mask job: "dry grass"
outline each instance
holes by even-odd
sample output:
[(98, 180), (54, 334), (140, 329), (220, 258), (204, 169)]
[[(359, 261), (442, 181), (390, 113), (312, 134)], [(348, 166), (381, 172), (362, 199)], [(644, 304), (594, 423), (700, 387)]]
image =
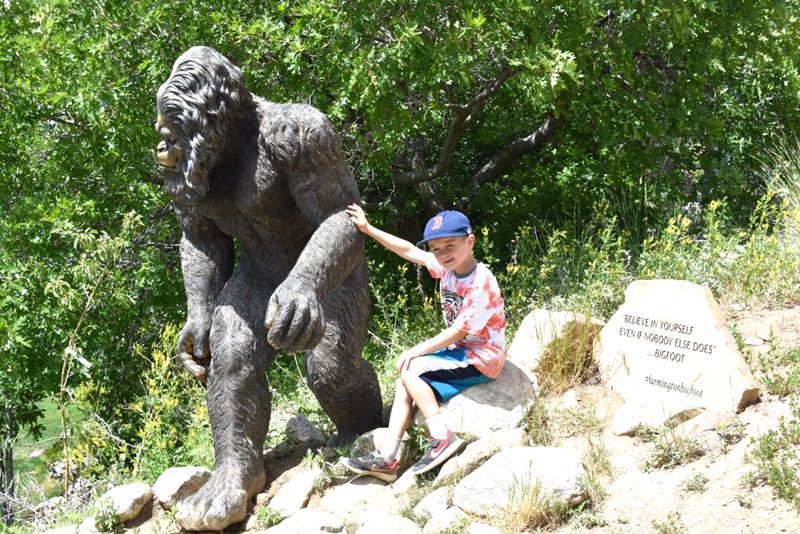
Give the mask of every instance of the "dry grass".
[(543, 493), (539, 481), (533, 482), (517, 481), (511, 488), (506, 512), (499, 525), (503, 533), (518, 533), (532, 529), (553, 527), (564, 522), (569, 515), (569, 508), (567, 504)]
[(587, 319), (583, 321), (571, 321), (566, 324), (561, 335), (554, 338), (545, 348), (537, 368), (537, 375), (540, 381), (541, 390), (544, 395), (557, 394), (585, 382), (596, 373), (597, 369), (593, 354), (594, 339), (602, 328)]

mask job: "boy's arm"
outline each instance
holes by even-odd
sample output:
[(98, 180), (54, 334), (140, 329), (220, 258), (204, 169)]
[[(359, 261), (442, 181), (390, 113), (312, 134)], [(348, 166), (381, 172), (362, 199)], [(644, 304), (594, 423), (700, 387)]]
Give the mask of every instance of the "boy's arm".
[(468, 334), (451, 325), (437, 335), (418, 344), (402, 353), (398, 358), (396, 364), (396, 368), (399, 373), (403, 368), (408, 368), (410, 361), (414, 358), (429, 354), (435, 351), (449, 346), (454, 343), (463, 339)]
[(349, 205), (346, 211), (357, 228), (363, 233), (371, 237), (383, 246), (401, 257), (407, 260), (426, 267), (428, 262), (433, 260), (433, 255), (420, 249), (410, 242), (379, 229), (371, 225), (367, 220), (364, 212), (362, 208), (356, 204)]

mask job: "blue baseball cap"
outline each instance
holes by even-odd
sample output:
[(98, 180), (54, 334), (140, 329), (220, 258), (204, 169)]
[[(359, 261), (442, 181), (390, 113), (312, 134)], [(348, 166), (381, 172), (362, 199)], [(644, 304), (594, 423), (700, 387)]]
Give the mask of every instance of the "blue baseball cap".
[(466, 215), (458, 211), (442, 211), (428, 221), (423, 233), (423, 239), (416, 244), (418, 246), (431, 240), (435, 239), (451, 237), (465, 237), (473, 233), (470, 222)]

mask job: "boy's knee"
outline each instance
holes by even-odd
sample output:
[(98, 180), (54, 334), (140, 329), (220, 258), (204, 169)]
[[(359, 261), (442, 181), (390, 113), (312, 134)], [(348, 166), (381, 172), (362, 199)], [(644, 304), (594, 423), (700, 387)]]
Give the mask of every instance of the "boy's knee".
[(407, 390), (406, 385), (402, 377), (397, 378), (395, 382), (395, 397), (398, 398), (409, 397), (409, 394)]

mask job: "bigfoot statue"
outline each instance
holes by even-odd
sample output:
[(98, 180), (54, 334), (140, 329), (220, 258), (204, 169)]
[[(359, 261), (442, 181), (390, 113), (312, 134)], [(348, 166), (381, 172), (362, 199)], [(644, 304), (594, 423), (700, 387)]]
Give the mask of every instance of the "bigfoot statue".
[(193, 47), (177, 59), (169, 79), (158, 89), (156, 130), (162, 139), (157, 148), (157, 160), (183, 230), (181, 256), (189, 318), (179, 337), (178, 350), (185, 367), (208, 385), (208, 408), (215, 450), (215, 471), (202, 490), (179, 504), (176, 518), (188, 530), (219, 530), (244, 518), (248, 499), (263, 488), (266, 479), (261, 450), (271, 414), (270, 393), (265, 372), (279, 348), (288, 352), (307, 351), (306, 364), (308, 385), (336, 426), (339, 444), (381, 424), (381, 397), (375, 372), (361, 356), (368, 317), (368, 289), (362, 237), (345, 213), (345, 206), (360, 199), (356, 184), (341, 154), (338, 138), (325, 116), (308, 105), (271, 103), (248, 92), (241, 71), (218, 52), (206, 47)]

